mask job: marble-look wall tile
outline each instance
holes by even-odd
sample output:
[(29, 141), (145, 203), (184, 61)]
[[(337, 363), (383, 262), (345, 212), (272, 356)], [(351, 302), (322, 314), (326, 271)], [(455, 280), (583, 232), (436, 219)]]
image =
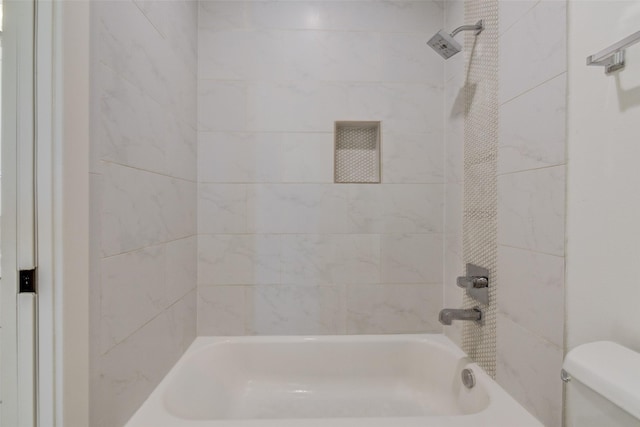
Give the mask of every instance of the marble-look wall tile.
[(565, 169), (563, 165), (547, 168), (498, 176), (498, 244), (533, 250), (559, 256), (564, 256), (564, 223), (565, 201)]
[(195, 288), (196, 282), (196, 237), (189, 238), (178, 240), (119, 255), (103, 258), (101, 262), (100, 297), (100, 350), (101, 354), (107, 351), (130, 335), (147, 322)]
[(199, 43), (199, 60), (198, 75), (200, 79), (239, 80), (250, 80), (254, 79), (271, 80), (282, 79), (286, 71), (285, 60), (285, 34), (274, 31), (251, 30), (238, 32), (220, 31), (215, 28), (201, 28)]
[(277, 133), (242, 133), (220, 132), (200, 132), (198, 139), (198, 169), (199, 183), (211, 183), (216, 182), (225, 183), (280, 182), (283, 173), (282, 154), (281, 154), (284, 135)]
[(464, 74), (460, 74), (448, 81), (445, 88), (444, 99), (444, 117), (446, 122), (446, 126), (444, 136), (444, 144), (445, 182), (462, 182), (464, 175), (464, 126), (465, 104), (465, 78)]
[(562, 422), (562, 386), (558, 378), (563, 356), (565, 223), (566, 79), (566, 17), (567, 1), (532, 1), (526, 0), (518, 2), (500, 2), (500, 118), (498, 162), (498, 267), (499, 274), (498, 319), (497, 380), (509, 393), (547, 426), (560, 426)]
[(327, 184), (256, 184), (248, 187), (247, 205), (248, 219), (248, 231), (255, 233), (341, 233), (347, 230), (347, 188), (343, 186), (338, 186)]
[(443, 185), (439, 184), (426, 185), (422, 184), (398, 184), (388, 185), (382, 184), (372, 186), (352, 185), (348, 186), (349, 191), (348, 212), (348, 228), (350, 232), (363, 233), (400, 233), (404, 232), (423, 233), (441, 233), (443, 229)]
[[(463, 302), (464, 290), (457, 286), (456, 282), (456, 278), (464, 274), (465, 268), (462, 251), (462, 234), (451, 234), (445, 236), (443, 287), (443, 295), (444, 307), (451, 308), (463, 308)], [(464, 326), (464, 322), (453, 322), (453, 324), (444, 328), (445, 334), (457, 344), (462, 346), (462, 334)]]
[(248, 17), (250, 25), (259, 28), (274, 28), (303, 30), (316, 29), (330, 30), (400, 32), (426, 32), (437, 31), (442, 23), (442, 9), (432, 1), (392, 1), (354, 1), (319, 2), (315, 1), (277, 2), (267, 2), (257, 1), (249, 3)]
[(195, 290), (154, 318), (120, 344), (102, 356), (99, 365), (100, 372), (98, 388), (102, 400), (92, 414), (92, 426), (105, 427), (120, 426), (125, 424), (195, 338), (196, 314)]
[(104, 193), (102, 219), (102, 249), (104, 257), (141, 248), (150, 245), (177, 239), (195, 234), (196, 200), (196, 191), (194, 183), (106, 162), (104, 166)]
[(111, 255), (135, 249), (151, 244), (162, 242), (166, 237), (166, 229), (161, 216), (162, 205), (157, 194), (162, 190), (157, 181), (165, 181), (166, 177), (134, 169), (112, 164), (105, 164), (105, 175), (102, 220), (102, 249), (103, 255)]
[(198, 204), (198, 232), (206, 234), (223, 233), (223, 234), (238, 233), (247, 233), (247, 189), (245, 184), (208, 184), (202, 183), (199, 185)]
[(169, 303), (172, 303), (183, 297), (188, 292), (195, 289), (197, 284), (197, 236), (191, 236), (189, 237), (168, 242), (164, 244), (165, 256), (164, 275), (164, 279), (166, 290), (166, 298)]
[[(248, 84), (247, 128), (252, 131), (273, 132), (333, 132), (334, 122), (338, 120), (353, 119), (349, 112), (347, 83), (311, 80), (302, 80), (298, 81), (274, 82), (253, 81)], [(225, 108), (225, 103), (221, 102), (219, 108)], [(376, 120), (370, 116), (367, 120)]]
[(289, 31), (282, 33), (283, 52), (285, 52), (283, 78), (287, 80), (338, 81), (381, 81), (381, 64), (380, 33), (352, 32), (314, 31)]
[[(380, 52), (381, 58), (381, 80), (395, 82), (406, 82), (427, 83), (438, 86), (442, 85), (444, 76), (443, 64), (436, 61), (424, 47), (427, 38), (424, 31), (420, 33), (384, 33), (380, 35), (381, 48)], [(440, 28), (434, 28), (434, 33)]]
[(161, 216), (166, 228), (166, 241), (172, 241), (196, 234), (197, 228), (197, 189), (195, 183), (180, 179), (170, 178), (162, 183), (162, 188), (158, 195), (161, 202)]
[(520, 0), (516, 1), (504, 1), (500, 3), (499, 10), (499, 33), (502, 34), (511, 28), (514, 24), (525, 16), (540, 0)]
[(144, 0), (134, 0), (135, 3), (164, 38), (175, 54), (184, 62), (188, 69), (194, 73), (197, 68), (197, 57), (198, 33), (192, 29), (193, 23), (197, 23), (198, 7), (198, 1), (166, 1)]
[(443, 244), (442, 235), (434, 234), (390, 234), (381, 236), (381, 283), (442, 283), (443, 256), (442, 251)]
[(563, 346), (564, 301), (564, 257), (542, 254), (510, 247), (498, 246), (498, 269), (500, 273), (500, 296), (498, 300), (498, 309), (515, 322), (554, 344), (559, 347)]
[(203, 286), (198, 289), (198, 305), (197, 310), (198, 314), (197, 329), (198, 335), (210, 336), (225, 335), (246, 335), (245, 323), (246, 315), (245, 286)]
[(90, 417), (92, 427), (122, 426), (196, 336), (195, 314), (197, 205), (196, 163), (197, 141), (197, 1), (91, 1), (91, 81), (90, 132), (91, 171), (101, 174), (91, 178), (90, 246), (91, 250), (90, 393)]
[(203, 131), (244, 131), (247, 127), (247, 107), (248, 91), (246, 86), (243, 82), (231, 81), (206, 80), (200, 79), (198, 89), (198, 130)]
[(334, 252), (335, 260), (332, 266), (332, 272), (335, 283), (378, 283), (380, 280), (380, 236), (367, 234), (362, 235), (352, 234), (347, 235), (339, 235), (334, 237)]
[(282, 182), (301, 183), (332, 183), (334, 178), (334, 135), (331, 133), (288, 133), (284, 135), (282, 143)]
[(544, 0), (539, 2), (500, 37), (500, 102), (503, 103), (544, 82), (566, 71), (567, 67), (566, 54), (566, 12), (567, 6), (565, 1)]
[[(452, 29), (464, 24), (464, 0), (448, 0), (444, 2), (444, 24), (443, 28)], [(447, 83), (447, 86), (452, 77), (460, 75), (464, 73), (465, 63), (465, 55), (455, 55), (444, 62), (444, 78)]]
[(272, 284), (280, 283), (281, 274), (280, 267), (281, 237), (276, 235), (229, 235), (218, 234), (214, 235), (198, 235), (198, 285)]
[(355, 234), (341, 235), (334, 235), (322, 234), (320, 235), (283, 235), (281, 260), (282, 270), (281, 282), (285, 284), (310, 285), (322, 285), (346, 283), (378, 283), (380, 279), (380, 239), (378, 235), (359, 235)]
[[(199, 115), (198, 168), (199, 196), (199, 287), (223, 287), (226, 290), (206, 290), (213, 297), (199, 302), (201, 310), (211, 311), (207, 331), (240, 331), (239, 318), (243, 316), (246, 334), (293, 333), (343, 333), (346, 329), (343, 287), (352, 284), (415, 283), (440, 283), (442, 279), (443, 188), (443, 61), (436, 55), (425, 55), (424, 40), (442, 26), (444, 10), (436, 1), (347, 1), (325, 2), (305, 1), (201, 2), (199, 16)], [(334, 185), (334, 121), (382, 121), (382, 185)], [(237, 310), (241, 287), (246, 291), (246, 313)], [(238, 328), (214, 329), (233, 321)], [(421, 321), (419, 317), (408, 317), (405, 323)]]
[(496, 379), (506, 390), (510, 394), (547, 427), (560, 427), (562, 423), (562, 384), (559, 373), (562, 365), (563, 353), (561, 348), (539, 337), (502, 315), (498, 312), (497, 323), (498, 332), (497, 349), (497, 362)]
[(505, 173), (545, 167), (565, 163), (566, 81), (566, 75), (564, 73), (552, 80), (506, 103), (500, 107), (500, 126), (498, 154), (498, 173)]
[[(450, 308), (461, 308), (463, 303), (463, 292), (456, 284), (456, 277), (464, 273), (464, 266), (462, 250), (463, 226), (462, 222), (463, 210), (464, 145), (465, 91), (466, 78), (465, 69), (465, 55), (460, 54), (452, 57), (444, 62), (445, 85), (444, 92), (444, 167), (445, 171), (444, 200), (444, 213), (443, 284), (443, 306)], [(444, 2), (445, 23), (444, 28), (455, 28), (464, 22), (464, 1), (459, 0)], [(444, 328), (444, 333), (458, 345), (462, 345), (462, 330), (464, 326), (462, 322), (455, 322), (451, 325)]]
[[(198, 13), (198, 26), (199, 30), (214, 29), (218, 31), (224, 31), (242, 29), (247, 28), (247, 11), (249, 2), (240, 0), (224, 0), (220, 1), (198, 1), (199, 10)], [(197, 34), (200, 38), (201, 31)]]
[(96, 95), (99, 99), (99, 124), (97, 128), (97, 146), (99, 150), (99, 158), (126, 165), (160, 173), (165, 173), (165, 147), (169, 138), (167, 114), (161, 105), (135, 86), (116, 74), (112, 69), (101, 63), (96, 68), (96, 79), (100, 84), (100, 89)]
[[(93, 53), (96, 63), (104, 63), (124, 78), (164, 106), (172, 109), (181, 120), (195, 126), (196, 106), (194, 98), (196, 91), (195, 69), (189, 69), (188, 63), (183, 60), (184, 51), (177, 53), (158, 30), (151, 23), (140, 8), (133, 1), (99, 1), (92, 5), (92, 12), (95, 19), (95, 40)], [(188, 26), (193, 23), (184, 23)]]
[(189, 180), (195, 180), (196, 176), (193, 166), (196, 156), (196, 132), (193, 126), (180, 120), (172, 109), (164, 106), (119, 75), (102, 62), (95, 66), (96, 80), (94, 95), (97, 100), (94, 115), (94, 139), (93, 149), (98, 160), (104, 160)]
[(247, 311), (249, 332), (255, 334), (295, 335), (306, 334), (337, 334), (344, 333), (344, 324), (343, 289), (339, 286), (317, 286), (280, 285), (276, 286), (256, 286), (247, 289)]
[(102, 260), (101, 313), (101, 354), (123, 340), (167, 307), (164, 279), (164, 246), (154, 246), (141, 250), (107, 258)]
[(395, 83), (353, 83), (348, 86), (349, 120), (379, 120), (383, 122), (383, 127), (386, 132), (397, 132), (420, 133), (441, 132), (443, 128), (443, 120), (442, 105), (443, 89), (442, 85)]
[(442, 328), (438, 321), (437, 314), (442, 305), (442, 283), (436, 284), (420, 284), (348, 285), (346, 298), (347, 302), (347, 333), (356, 334), (379, 333), (441, 333)]
[(196, 182), (197, 178), (197, 131), (195, 125), (188, 124), (180, 121), (170, 122), (172, 139), (165, 147), (165, 168), (167, 174), (174, 177)]
[(317, 234), (282, 235), (282, 251), (281, 255), (282, 275), (282, 282), (286, 284), (313, 285), (324, 285), (333, 283), (334, 279), (331, 269), (336, 259), (334, 251), (335, 246), (334, 241), (331, 235)]
[(443, 135), (437, 131), (425, 134), (397, 133), (387, 132), (383, 131), (381, 142), (381, 158), (382, 180), (385, 183), (442, 183), (444, 178), (443, 151)]
[(463, 231), (463, 222), (464, 192), (463, 185), (454, 181), (453, 183), (447, 183), (445, 188), (444, 205), (444, 230), (446, 234), (451, 234), (462, 235)]
[(380, 279), (380, 239), (378, 235), (358, 235), (354, 234), (342, 235), (316, 234), (268, 235), (217, 235), (200, 235), (200, 269), (199, 280), (202, 285), (222, 284), (295, 284), (300, 286), (323, 285), (342, 283), (378, 283)]

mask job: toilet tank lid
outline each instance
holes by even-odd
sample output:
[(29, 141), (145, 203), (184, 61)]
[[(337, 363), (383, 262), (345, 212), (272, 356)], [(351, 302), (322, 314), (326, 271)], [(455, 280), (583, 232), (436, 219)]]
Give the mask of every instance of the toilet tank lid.
[(567, 353), (562, 367), (572, 378), (577, 380), (640, 420), (640, 354), (619, 344), (609, 341), (600, 341), (579, 345)]

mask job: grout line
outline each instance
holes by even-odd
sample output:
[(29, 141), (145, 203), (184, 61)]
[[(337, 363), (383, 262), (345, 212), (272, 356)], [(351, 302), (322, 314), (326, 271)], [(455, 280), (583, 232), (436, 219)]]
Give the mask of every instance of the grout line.
[(306, 288), (315, 288), (320, 287), (333, 288), (359, 286), (386, 286), (390, 287), (411, 286), (443, 286), (442, 282), (408, 282), (368, 283), (345, 283), (343, 280), (335, 283), (324, 283), (300, 285), (299, 282), (291, 283), (259, 283), (213, 284), (206, 283), (197, 285), (198, 288), (225, 287), (292, 287), (305, 289)]
[(268, 32), (277, 33), (305, 33), (317, 32), (333, 34), (348, 34), (383, 35), (412, 35), (427, 39), (435, 32), (439, 29), (435, 27), (431, 30), (422, 29), (420, 30), (383, 30), (379, 28), (363, 29), (317, 28), (300, 28), (288, 27), (266, 26), (252, 26), (216, 29), (214, 26), (208, 26), (198, 25), (198, 33), (205, 32), (210, 34), (229, 33), (264, 33)]
[(167, 38), (154, 23), (144, 10), (141, 7), (138, 0), (132, 0), (132, 2), (138, 9), (146, 19), (149, 23), (156, 31), (161, 37), (162, 39), (166, 41), (168, 39)]
[[(331, 185), (335, 184), (339, 186), (358, 185), (358, 183), (336, 183), (332, 181), (318, 181), (316, 182), (310, 181), (234, 181), (201, 181), (196, 184), (207, 185), (250, 185), (254, 186), (265, 185), (283, 185), (287, 186), (296, 185), (313, 185), (317, 186), (322, 185)], [(391, 182), (377, 183), (372, 185), (368, 183), (364, 183), (363, 185), (379, 188), (386, 186), (399, 186), (403, 185), (408, 186), (442, 186), (446, 184), (456, 183), (454, 182), (443, 182)]]
[(498, 32), (498, 38), (500, 38), (513, 28), (514, 26), (520, 22), (543, 0), (538, 0), (517, 19), (508, 27), (503, 30), (504, 31)]
[(527, 94), (542, 86), (559, 77), (563, 75), (563, 74), (567, 74), (567, 70), (565, 70), (553, 76), (534, 86), (529, 88), (513, 97), (505, 101), (500, 103), (499, 107), (501, 107)]
[(542, 251), (512, 245), (501, 243), (498, 242), (497, 245), (505, 247), (533, 253), (535, 254), (539, 254), (559, 258), (565, 259), (566, 255), (560, 255)]
[(530, 329), (514, 319), (507, 313), (501, 310), (497, 310), (496, 312), (521, 329), (523, 329), (528, 332), (536, 338), (542, 341), (558, 350), (563, 351), (563, 345), (559, 345), (550, 341), (549, 339), (541, 335), (537, 332)]
[[(417, 86), (431, 89), (444, 90), (445, 86), (441, 84), (436, 84), (424, 81), (388, 80), (342, 80), (304, 79), (264, 79), (248, 78), (240, 79), (213, 77), (202, 77), (198, 76), (198, 82), (207, 82), (231, 84), (235, 84), (246, 88), (266, 83), (277, 85), (288, 84), (303, 84), (319, 86), (322, 84), (327, 84), (345, 86), (373, 86), (377, 87), (387, 85), (391, 85), (413, 87)], [(198, 93), (198, 97), (204, 96)]]
[(412, 232), (408, 231), (388, 232), (383, 233), (377, 232), (342, 232), (288, 232), (257, 232), (246, 232), (232, 233), (228, 232), (218, 233), (198, 233), (197, 236), (213, 237), (214, 236), (253, 236), (257, 238), (264, 236), (380, 236), (380, 238), (391, 236), (415, 236), (445, 236), (445, 234), (453, 234), (455, 233), (433, 232)]
[(104, 256), (100, 255), (100, 260), (106, 260), (115, 257), (133, 253), (152, 248), (159, 246), (163, 246), (172, 243), (192, 238), (198, 236), (197, 232), (196, 234), (193, 234), (166, 241), (150, 244), (137, 248), (117, 253)]
[[(156, 319), (163, 314), (167, 313), (171, 308), (183, 300), (188, 294), (192, 292), (197, 291), (197, 286), (190, 289), (185, 293), (160, 311), (149, 320), (122, 339), (114, 344), (105, 351), (100, 354), (100, 358), (105, 356), (117, 347), (121, 345), (131, 337), (139, 331), (148, 325)], [(197, 292), (196, 297), (197, 299)]]
[[(100, 162), (127, 168), (156, 175), (172, 179), (183, 181), (188, 183), (197, 184), (198, 182), (197, 178), (194, 180), (178, 177), (164, 173), (150, 170), (130, 165), (125, 164), (115, 161), (110, 160), (100, 159)], [(99, 173), (100, 174), (105, 175), (104, 171)]]
[(537, 171), (554, 168), (561, 168), (566, 169), (566, 163), (559, 163), (557, 164), (551, 165), (532, 168), (524, 169), (516, 171), (507, 172), (501, 173), (496, 174), (497, 177), (513, 175), (523, 173)]

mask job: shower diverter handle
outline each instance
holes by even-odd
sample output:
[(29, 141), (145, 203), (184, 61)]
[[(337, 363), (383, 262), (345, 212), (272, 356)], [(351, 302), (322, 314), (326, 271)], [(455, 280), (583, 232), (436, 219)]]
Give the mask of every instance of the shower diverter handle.
[(457, 280), (457, 285), (462, 288), (466, 289), (466, 294), (470, 297), (483, 304), (489, 304), (489, 283), (490, 273), (488, 269), (469, 263), (466, 266), (466, 276), (458, 277)]
[(488, 288), (488, 277), (482, 276), (461, 276), (457, 278), (457, 285), (462, 288), (469, 289), (473, 289)]

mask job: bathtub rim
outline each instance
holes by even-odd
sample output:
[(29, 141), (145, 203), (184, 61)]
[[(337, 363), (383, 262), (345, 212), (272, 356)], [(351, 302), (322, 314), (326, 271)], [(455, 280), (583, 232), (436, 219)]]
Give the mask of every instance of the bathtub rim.
[[(316, 335), (228, 336), (198, 336), (181, 356), (125, 425), (125, 427), (285, 427), (313, 426), (350, 427), (357, 425), (376, 427), (428, 427), (433, 426), (460, 427), (472, 425), (479, 427), (542, 427), (544, 426), (528, 412), (493, 379), (447, 336), (439, 333), (420, 334)], [(473, 414), (457, 415), (439, 415), (424, 417), (329, 418), (281, 419), (258, 419), (204, 420), (180, 418), (167, 410), (164, 403), (165, 391), (179, 372), (178, 367), (189, 359), (192, 354), (206, 348), (221, 344), (235, 342), (266, 343), (335, 342), (340, 343), (365, 342), (405, 342), (426, 342), (437, 345), (452, 353), (452, 357), (469, 360), (465, 367), (473, 369), (477, 381), (481, 382), (487, 393), (490, 401), (486, 408)], [(497, 403), (503, 403), (499, 408)]]

